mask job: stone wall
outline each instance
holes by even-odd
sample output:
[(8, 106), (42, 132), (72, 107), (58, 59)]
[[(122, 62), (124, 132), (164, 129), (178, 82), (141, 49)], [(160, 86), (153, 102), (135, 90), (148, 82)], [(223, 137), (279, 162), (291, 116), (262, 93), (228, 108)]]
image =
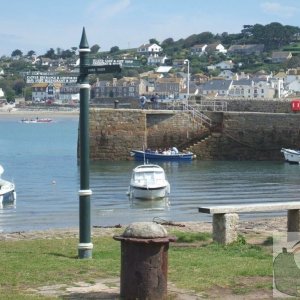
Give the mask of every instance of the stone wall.
[(190, 140), (195, 138), (201, 134), (205, 129), (192, 119), (191, 114), (181, 111), (176, 112), (172, 111), (149, 110), (131, 109), (98, 109), (90, 109), (90, 158), (93, 160), (123, 160), (130, 159), (130, 151), (133, 149), (141, 149), (147, 147), (154, 149), (159, 148), (164, 148), (174, 146), (180, 147)]
[(284, 113), (275, 114), (267, 113), (251, 113), (229, 112), (223, 114), (223, 119), (222, 130), (218, 133), (214, 133), (208, 138), (193, 145), (189, 150), (195, 153), (199, 159), (208, 160), (282, 160), (283, 156), (280, 152), (281, 148), (300, 148), (300, 114)]
[(94, 160), (125, 160), (130, 159), (130, 150), (135, 149), (141, 149), (145, 146), (154, 149), (176, 146), (180, 149), (184, 149), (191, 145), (188, 149), (196, 154), (198, 159), (207, 160), (282, 160), (281, 148), (300, 148), (300, 114), (294, 113), (272, 113), (250, 112), (210, 112), (210, 116), (219, 126), (205, 139), (201, 138), (206, 129), (200, 125), (189, 113), (182, 111), (146, 110), (132, 109), (90, 109), (90, 157)]

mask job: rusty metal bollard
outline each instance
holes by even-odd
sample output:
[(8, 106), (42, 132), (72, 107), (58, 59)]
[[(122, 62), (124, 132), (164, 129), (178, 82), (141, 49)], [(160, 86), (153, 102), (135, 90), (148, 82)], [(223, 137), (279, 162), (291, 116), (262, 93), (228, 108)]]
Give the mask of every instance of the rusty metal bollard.
[(122, 299), (159, 300), (167, 298), (167, 282), (168, 260), (168, 254), (169, 242), (175, 241), (177, 238), (168, 236), (166, 229), (162, 225), (152, 222), (139, 222), (131, 224), (127, 227), (122, 235), (113, 237), (116, 241), (121, 241), (121, 263), (120, 286), (120, 295)]

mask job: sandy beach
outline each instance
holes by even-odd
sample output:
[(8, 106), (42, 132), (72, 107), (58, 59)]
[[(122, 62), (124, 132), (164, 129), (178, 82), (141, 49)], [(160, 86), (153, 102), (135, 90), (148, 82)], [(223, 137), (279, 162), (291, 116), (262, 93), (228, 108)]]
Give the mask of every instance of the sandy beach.
[(24, 108), (16, 108), (12, 106), (8, 105), (7, 105), (0, 107), (0, 118), (36, 118), (37, 116), (43, 118), (55, 118), (55, 116), (64, 117), (78, 117), (79, 115), (79, 109), (77, 108), (73, 109), (53, 108), (42, 108), (44, 109), (38, 108), (32, 108), (28, 107)]

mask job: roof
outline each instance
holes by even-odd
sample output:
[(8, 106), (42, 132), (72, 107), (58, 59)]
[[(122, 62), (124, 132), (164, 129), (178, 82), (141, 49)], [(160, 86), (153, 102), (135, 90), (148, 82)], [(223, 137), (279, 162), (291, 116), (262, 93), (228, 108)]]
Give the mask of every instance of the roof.
[(202, 90), (228, 90), (231, 84), (232, 84), (232, 80), (210, 80), (202, 85)]
[(168, 66), (159, 66), (155, 71), (155, 72), (160, 73), (166, 73), (170, 71), (172, 67)]

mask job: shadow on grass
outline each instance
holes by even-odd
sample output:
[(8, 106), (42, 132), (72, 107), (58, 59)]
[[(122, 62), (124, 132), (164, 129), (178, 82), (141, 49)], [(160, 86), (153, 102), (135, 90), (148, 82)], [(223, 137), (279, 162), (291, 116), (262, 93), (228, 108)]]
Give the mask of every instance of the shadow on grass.
[(57, 257), (60, 257), (72, 259), (78, 259), (78, 255), (74, 256), (70, 256), (62, 254), (63, 253), (57, 253), (51, 252), (49, 253), (45, 253), (45, 254)]

